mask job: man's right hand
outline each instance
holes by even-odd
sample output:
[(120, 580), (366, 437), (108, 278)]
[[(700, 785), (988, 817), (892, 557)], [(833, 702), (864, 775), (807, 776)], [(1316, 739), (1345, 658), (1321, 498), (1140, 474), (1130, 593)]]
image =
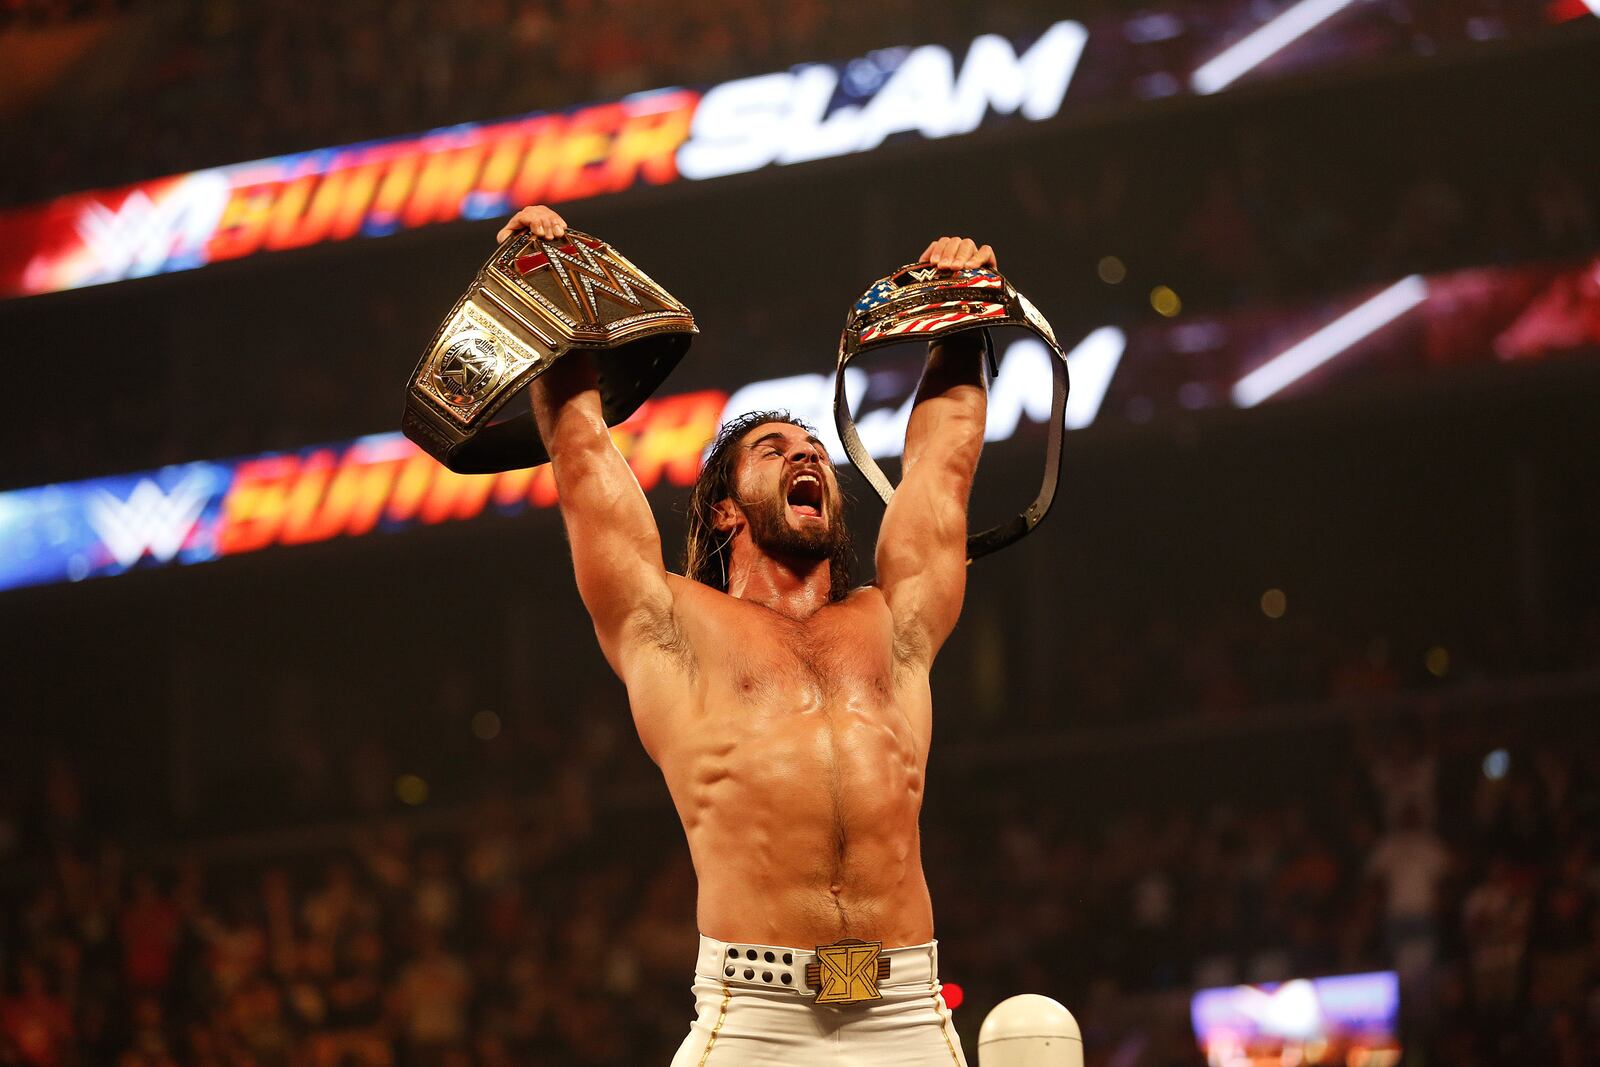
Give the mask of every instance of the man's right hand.
[(565, 221), (550, 208), (542, 205), (532, 205), (524, 208), (511, 217), (497, 235), (496, 242), (502, 242), (519, 230), (527, 229), (537, 236), (545, 238), (552, 238), (564, 236), (567, 228)]

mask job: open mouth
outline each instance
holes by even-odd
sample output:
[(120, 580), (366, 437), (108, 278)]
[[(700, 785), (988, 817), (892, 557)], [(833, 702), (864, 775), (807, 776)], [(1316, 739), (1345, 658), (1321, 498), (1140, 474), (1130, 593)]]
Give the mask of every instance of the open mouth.
[(823, 486), (819, 476), (810, 472), (802, 472), (796, 476), (789, 486), (786, 500), (790, 508), (798, 515), (810, 517), (820, 517), (822, 513), (823, 495)]

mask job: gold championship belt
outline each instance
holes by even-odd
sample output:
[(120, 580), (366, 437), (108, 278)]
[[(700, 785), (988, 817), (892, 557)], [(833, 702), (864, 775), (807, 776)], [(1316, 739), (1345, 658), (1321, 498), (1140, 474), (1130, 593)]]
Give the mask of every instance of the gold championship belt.
[(834, 409), (837, 428), (848, 456), (887, 506), (895, 488), (862, 444), (848, 406), (845, 371), (851, 359), (870, 349), (915, 340), (927, 341), (972, 329), (981, 330), (991, 376), (996, 366), (990, 328), (1008, 326), (1024, 328), (1044, 342), (1054, 355), (1052, 401), (1045, 469), (1039, 494), (1029, 507), (1008, 522), (968, 536), (967, 550), (969, 561), (998, 550), (1028, 534), (1048, 514), (1058, 483), (1064, 445), (1065, 411), (1070, 384), (1065, 355), (1044, 315), (997, 271), (987, 268), (948, 270), (922, 263), (907, 265), (874, 283), (853, 306), (840, 340)]
[(606, 242), (570, 228), (562, 238), (545, 239), (522, 230), (502, 243), (446, 317), (411, 376), (402, 424), (405, 435), (455, 473), (490, 473), (533, 466), (549, 460), (528, 405), (499, 420), (495, 416), (534, 379), (572, 349), (592, 350), (606, 424), (616, 424), (631, 415), (677, 365), (697, 330), (692, 313)]

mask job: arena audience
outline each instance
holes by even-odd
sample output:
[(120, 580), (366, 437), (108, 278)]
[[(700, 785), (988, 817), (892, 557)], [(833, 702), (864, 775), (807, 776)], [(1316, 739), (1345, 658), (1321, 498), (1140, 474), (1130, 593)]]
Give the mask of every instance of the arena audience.
[[(1057, 702), (1073, 709), (1065, 739), (1111, 745), (1130, 782), (1083, 801), (1042, 755), (1063, 730), (1060, 708), (1028, 701), (1005, 721), (942, 722), (940, 755), (976, 741), (1010, 751), (1003, 762), (941, 763), (924, 826), (946, 976), (968, 992), (957, 1018), (970, 1047), (987, 1006), (1025, 989), (1068, 1001), (1086, 1024), (1091, 1065), (1162, 1067), (1198, 1062), (1177, 1004), (1194, 987), (1383, 968), (1401, 973), (1407, 1047), (1426, 1063), (1579, 1065), (1600, 1060), (1600, 752), (1590, 727), (1516, 731), (1531, 710), (1512, 700), (1444, 730), (1431, 701), (1527, 676), (1600, 667), (1600, 619), (1526, 647), (1494, 632), (1456, 635), (1444, 667), (1424, 654), (1437, 634), (1358, 632), (1296, 613), (1263, 638), (1258, 615), (1224, 612), (1102, 621), (1063, 646)], [(568, 722), (509, 723), (483, 782), (458, 766), (436, 785), (465, 800), (440, 807), (395, 790), (403, 758), (357, 719), (319, 721), (290, 679), (248, 776), (252, 802), (164, 821), (160, 766), (150, 765), (136, 795), (105, 785), (119, 752), (0, 754), (0, 1066), (664, 1064), (688, 1025), (694, 875), (660, 785), (610, 706)], [(11, 129), (39, 149), (0, 177), (0, 204), (216, 163), (772, 69), (892, 43), (1035, 28), (1055, 6), (858, 5), (802, 0), (720, 0), (695, 6), (556, 0), (540, 4), (391, 2), (159, 5), (116, 0), (16, 0), (0, 6), (0, 33), (103, 20), (117, 30), (127, 105), (88, 139), (59, 124), (61, 101), (40, 106)], [(1178, 194), (1140, 148), (1104, 152), (1066, 173), (1022, 162), (998, 176), (1031, 225), (1136, 264), (1158, 260), (1196, 303), (1251, 300), (1429, 268), (1591, 251), (1600, 244), (1597, 193), (1555, 152), (1508, 159), (1483, 172), (1397, 151), (1377, 210), (1369, 184), (1329, 181), (1270, 126), (1248, 127)], [(336, 439), (393, 422), (377, 366), (309, 374), (303, 364), (265, 360), (248, 393), (177, 431), (149, 412), (181, 410), (183, 345), (168, 364), (134, 366), (121, 402), (43, 425), (10, 480), (33, 485), (42, 462), (81, 477), (108, 455), (151, 454), (172, 462)], [(1131, 730), (1176, 727), (1221, 745), (1236, 723), (1284, 718), (1189, 781), (1145, 752)], [(370, 364), (418, 344), (389, 295), (351, 297)], [(1391, 735), (1361, 725), (1400, 702), (1419, 711), (1417, 722)], [(1319, 758), (1293, 781), (1275, 768), (1309, 745)], [(1308, 742), (1295, 712), (1339, 723)], [(755, 311), (742, 325), (749, 340), (778, 332)]]
[[(666, 85), (701, 85), (818, 60), (844, 60), (878, 48), (929, 41), (959, 45), (982, 33), (1030, 35), (1064, 16), (1133, 42), (1112, 76), (1133, 82), (1137, 96), (1164, 95), (1174, 60), (1182, 69), (1188, 38), (1127, 0), (1022, 1), (1004, 5), (919, 5), (900, 0), (864, 5), (812, 0), (705, 0), (691, 5), (610, 0), (466, 0), (445, 4), (408, 0), (349, 0), (335, 5), (296, 0), (265, 4), (220, 0), (170, 5), (124, 0), (6, 0), (0, 3), (0, 33), (44, 33), (68, 23), (103, 21), (108, 32), (85, 40), (80, 63), (60, 65), (55, 90), (31, 105), (15, 132), (39, 134), (25, 162), (0, 176), (0, 202), (14, 202), (220, 164), (607, 98)], [(1418, 40), (1400, 48), (1420, 52), (1538, 29), (1543, 20), (1537, 7), (1459, 0), (1449, 5), (1409, 4), (1376, 23), (1351, 52), (1383, 51), (1408, 36)], [(1262, 17), (1239, 0), (1171, 0), (1160, 9), (1195, 27)], [(117, 122), (88, 121), (84, 102), (114, 102)]]
[[(130, 85), (114, 122), (86, 121), (76, 98), (7, 118), (7, 137), (30, 148), (19, 165), (0, 170), (0, 203), (17, 204), (73, 189), (601, 98), (636, 88), (775, 69), (808, 57), (847, 56), (905, 35), (958, 41), (984, 29), (1026, 32), (1060, 11), (1032, 3), (1014, 11), (959, 5), (843, 5), (722, 0), (662, 19), (658, 6), (558, 0), (512, 7), (484, 0), (461, 3), (242, 4), (212, 0), (198, 5), (24, 3), (11, 9), (61, 14), (116, 10)], [(1491, 154), (1426, 108), (1363, 132), (1307, 133), (1329, 121), (1327, 96), (1278, 110), (1240, 106), (1173, 120), (1153, 105), (1144, 121), (1094, 125), (1026, 152), (1001, 152), (991, 182), (1041, 245), (1068, 251), (1029, 276), (1058, 327), (1151, 322), (1150, 287), (1168, 284), (1182, 296), (1183, 318), (1240, 307), (1293, 306), (1423, 271), (1583, 257), (1600, 248), (1600, 185), (1553, 110), (1534, 113)], [(293, 314), (255, 315), (233, 341), (252, 374), (248, 391), (193, 372), (216, 348), (212, 332), (152, 326), (162, 295), (118, 311), (136, 358), (106, 369), (129, 402), (108, 406), (58, 404), (0, 453), (0, 484), (17, 487), (106, 473), (105, 455), (141, 457), (132, 469), (345, 439), (394, 426), (393, 398), (369, 385), (401, 374), (437, 322), (412, 285), (348, 287), (340, 330), (351, 340), (337, 363), (305, 355)], [(769, 350), (774, 366), (820, 367), (815, 349), (796, 351), (787, 336), (791, 307), (752, 308), (741, 321), (709, 307), (700, 356)], [(25, 344), (88, 347), (50, 310), (32, 322), (26, 300), (15, 307)], [(1427, 341), (1426, 359), (1453, 364), (1510, 358), (1441, 332)], [(318, 300), (282, 272), (263, 271), (253, 279), (281, 310)], [(1108, 254), (1126, 264), (1127, 282), (1108, 286), (1095, 279), (1094, 264)], [(363, 271), (383, 259), (367, 241), (343, 252)], [(870, 229), (874, 211), (851, 205), (842, 227)], [(1428, 17), (1466, 18), (1469, 5)]]
[[(1158, 1061), (1137, 1036), (1171, 1014), (1170, 994), (1204, 986), (1376, 969), (1400, 971), (1406, 1045), (1416, 1057), (1454, 1065), (1589, 1062), (1600, 1038), (1600, 857), (1593, 851), (1600, 805), (1600, 749), (1586, 730), (1512, 729), (1509, 748), (1483, 755), (1507, 733), (1505, 707), (1447, 725), (1429, 713), (1402, 731), (1349, 734), (1289, 790), (1232, 800), (1212, 785), (1190, 799), (1126, 800), (1078, 811), (1056, 771), (1020, 749), (1008, 771), (945, 769), (925, 820), (925, 856), (939, 912), (944, 978), (963, 985), (968, 1003), (956, 1016), (970, 1043), (986, 1007), (1019, 990), (1044, 990), (1073, 1005), (1086, 1026), (1090, 1064), (1198, 1064), (1195, 1051)], [(495, 794), (467, 807), (151, 851), (131, 861), (115, 843), (58, 828), (11, 864), (0, 922), (0, 1063), (21, 1065), (642, 1063), (667, 1061), (688, 1021), (687, 969), (694, 953), (693, 873), (663, 796), (620, 803), (606, 744), (568, 743), (569, 766), (530, 795)], [(59, 764), (46, 808), (71, 807), (73, 769)], [(1294, 735), (1239, 747), (1239, 775)]]
[[(700, 85), (817, 60), (842, 59), (912, 39), (960, 44), (981, 33), (1030, 34), (1065, 14), (1088, 20), (1127, 8), (1123, 0), (1086, 0), (1067, 11), (1040, 0), (1000, 7), (913, 4), (903, 0), (866, 6), (811, 0), (714, 0), (689, 6), (569, 0), (513, 5), (497, 0), (430, 5), (419, 0), (242, 4), (229, 0), (171, 6), (16, 0), (7, 10), (20, 26), (88, 16), (116, 17), (117, 64), (100, 63), (99, 91), (116, 93), (117, 122), (88, 121), (79, 80), (64, 77), (60, 91), (6, 119), (10, 139), (31, 147), (19, 164), (0, 173), (0, 204), (23, 204), (78, 189), (111, 186), (182, 171), (610, 98), (664, 85)], [(1019, 201), (1075, 236), (1133, 262), (1152, 258), (1127, 240), (1145, 233), (1159, 238), (1164, 269), (1191, 290), (1211, 283), (1250, 296), (1280, 275), (1322, 274), (1331, 259), (1366, 265), (1374, 278), (1463, 257), (1525, 257), (1592, 245), (1597, 236), (1594, 191), (1553, 155), (1525, 159), (1509, 151), (1475, 183), (1441, 162), (1438, 143), (1415, 146), (1419, 159), (1395, 158), (1401, 173), (1385, 180), (1382, 197), (1359, 181), (1328, 182), (1326, 169), (1268, 131), (1246, 127), (1209, 140), (1193, 157), (1224, 160), (1207, 174), (1174, 183), (1170, 165), (1096, 148), (1033, 179), (1041, 188), (1015, 190)], [(1397, 16), (1397, 25), (1429, 23), (1428, 40), (1470, 38), (1469, 23), (1529, 29), (1530, 12), (1478, 0)], [(1181, 6), (1198, 21), (1216, 17), (1217, 0), (1190, 0)], [(1373, 202), (1393, 204), (1390, 219), (1372, 220)], [(1527, 179), (1508, 182), (1505, 167), (1527, 168)]]
[(708, 83), (821, 59), (842, 59), (906, 40), (961, 40), (981, 32), (1047, 25), (1046, 4), (995, 15), (956, 5), (921, 6), (898, 0), (863, 7), (812, 0), (714, 0), (688, 5), (590, 0), (546, 0), (526, 4), (487, 0), (441, 4), (410, 0), (356, 0), (332, 5), (305, 0), (265, 4), (220, 0), (178, 5), (15, 0), (8, 8), (19, 27), (47, 26), (70, 18), (111, 17), (119, 46), (116, 66), (100, 76), (124, 103), (116, 122), (87, 125), (76, 106), (86, 88), (68, 83), (17, 120), (20, 130), (40, 134), (25, 175), (13, 167), (1, 178), (0, 201), (15, 202), (202, 167), (610, 98), (666, 85)]

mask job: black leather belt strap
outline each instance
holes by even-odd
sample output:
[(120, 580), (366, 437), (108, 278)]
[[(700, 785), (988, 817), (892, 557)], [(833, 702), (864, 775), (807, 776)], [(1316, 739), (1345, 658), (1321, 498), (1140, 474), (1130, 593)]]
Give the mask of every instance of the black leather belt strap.
[[(474, 425), (464, 426), (442, 414), (438, 404), (415, 389), (409, 390), (402, 418), (403, 433), (453, 472), (461, 474), (492, 473), (538, 465), (550, 459), (526, 400), (521, 401), (513, 415), (496, 417), (499, 410), (528, 383), (549, 367), (549, 362), (531, 368), (502, 392), (494, 405)], [(662, 333), (615, 347), (591, 349), (606, 421), (612, 426), (631, 416), (666, 378), (689, 348), (691, 337), (684, 333)]]
[[(1003, 324), (1026, 328), (1044, 341), (1055, 357), (1052, 364), (1053, 383), (1044, 472), (1038, 495), (1028, 507), (1010, 520), (967, 537), (967, 553), (969, 561), (1000, 550), (1027, 535), (1048, 514), (1059, 484), (1065, 439), (1065, 411), (1070, 388), (1070, 378), (1065, 355), (1043, 316), (1002, 278), (1003, 290), (972, 288), (962, 284), (963, 276), (974, 272), (939, 272), (939, 279), (920, 278), (905, 299), (891, 296), (867, 307), (873, 295), (903, 278), (914, 268), (904, 268), (875, 284), (856, 306), (842, 337), (836, 373), (834, 413), (837, 428), (847, 455), (887, 507), (896, 489), (863, 445), (849, 409), (845, 371), (850, 360), (867, 348), (922, 338), (931, 340), (972, 329), (982, 329), (988, 366), (994, 369), (994, 347), (989, 328)], [(1003, 304), (1003, 313), (983, 310), (984, 317), (916, 331), (885, 329), (886, 324), (903, 324), (950, 313), (943, 310), (960, 301), (987, 310)], [(998, 278), (992, 271), (984, 276)]]

